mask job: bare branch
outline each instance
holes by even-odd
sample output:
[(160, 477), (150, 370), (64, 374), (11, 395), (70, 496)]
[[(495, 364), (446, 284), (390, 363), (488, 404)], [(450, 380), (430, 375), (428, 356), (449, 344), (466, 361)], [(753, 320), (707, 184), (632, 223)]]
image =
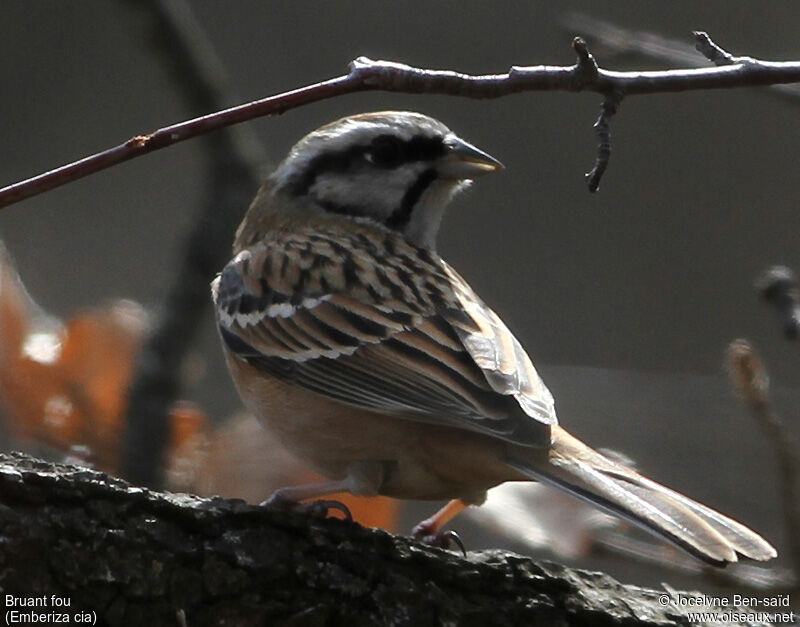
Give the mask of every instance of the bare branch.
[(611, 152), (610, 129), (609, 120), (616, 113), (623, 96), (621, 92), (613, 92), (607, 95), (601, 107), (601, 111), (594, 126), (598, 139), (597, 155), (594, 167), (586, 176), (589, 191), (593, 193), (598, 190), (600, 181), (607, 167), (610, 157)]
[(797, 442), (790, 433), (784, 423), (772, 408), (768, 393), (769, 379), (765, 368), (757, 352), (746, 340), (738, 339), (730, 344), (727, 354), (728, 369), (732, 383), (750, 410), (751, 414), (773, 443), (779, 471), (786, 530), (791, 550), (791, 557), (796, 579), (800, 571), (800, 485), (798, 485), (798, 472), (800, 472), (800, 450)]
[[(623, 97), (622, 91), (613, 91), (607, 94), (602, 104), (600, 113), (594, 125), (598, 141), (597, 154), (594, 166), (590, 172), (585, 175), (589, 190), (592, 194), (598, 190), (600, 181), (608, 165), (611, 153), (610, 130), (610, 119), (616, 112)], [(573, 39), (573, 47), (578, 57), (576, 68), (576, 76), (580, 82), (587, 80), (596, 80), (599, 70), (596, 60), (589, 51), (585, 41), (579, 37)]]
[[(587, 38), (595, 49), (612, 58), (623, 56), (641, 57), (671, 64), (684, 65), (690, 67), (704, 67), (707, 59), (698, 55), (697, 51), (704, 53), (698, 46), (698, 39), (703, 40), (703, 45), (716, 50), (719, 61), (735, 58), (714, 44), (705, 33), (695, 33), (695, 47), (685, 41), (672, 39), (647, 31), (631, 29), (575, 11), (567, 15), (561, 22), (568, 31), (577, 31)], [(800, 86), (791, 84), (777, 84), (769, 86), (767, 93), (778, 95), (795, 104), (800, 103)], [(726, 64), (709, 59), (717, 65)]]
[(133, 158), (218, 129), (259, 117), (278, 114), (306, 104), (361, 91), (380, 91), (441, 94), (473, 98), (496, 98), (527, 91), (590, 91), (606, 95), (616, 93), (626, 96), (698, 90), (761, 86), (800, 82), (800, 62), (770, 62), (753, 59), (719, 67), (647, 71), (614, 71), (597, 68), (597, 72), (587, 72), (588, 63), (580, 59), (575, 66), (536, 66), (512, 67), (507, 74), (487, 75), (471, 75), (449, 71), (421, 69), (402, 64), (360, 57), (351, 63), (349, 74), (287, 92), (165, 127), (150, 133), (137, 135), (120, 145), (24, 181), (0, 189), (0, 208)]

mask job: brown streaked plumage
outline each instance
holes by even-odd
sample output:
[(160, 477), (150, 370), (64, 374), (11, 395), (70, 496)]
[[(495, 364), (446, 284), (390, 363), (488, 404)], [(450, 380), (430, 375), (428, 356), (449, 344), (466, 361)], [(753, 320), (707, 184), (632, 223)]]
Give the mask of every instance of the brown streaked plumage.
[[(294, 500), (343, 491), (418, 499), (457, 499), (463, 504), (481, 504), (488, 488), (508, 480), (541, 480), (643, 526), (710, 563), (720, 565), (745, 557), (765, 560), (776, 554), (770, 545), (746, 527), (597, 453), (557, 425), (553, 399), (524, 350), (500, 319), (435, 251), (435, 240), (445, 206), (467, 180), (502, 167), (496, 160), (460, 139), (438, 121), (410, 112), (386, 112), (349, 117), (320, 128), (299, 142), (259, 192), (237, 233), (233, 258), (211, 285), (228, 365), (245, 404), (294, 452), (331, 481), (281, 490), (275, 497)], [(417, 528), (420, 536), (434, 535), (463, 505), (450, 505)]]

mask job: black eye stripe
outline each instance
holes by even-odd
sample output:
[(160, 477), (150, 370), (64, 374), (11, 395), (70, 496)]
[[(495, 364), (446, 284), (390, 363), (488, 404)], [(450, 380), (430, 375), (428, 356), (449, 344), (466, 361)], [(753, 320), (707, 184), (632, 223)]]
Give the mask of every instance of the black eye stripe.
[(365, 151), (364, 156), (371, 162), (380, 167), (390, 168), (395, 167), (408, 159), (406, 144), (395, 137), (390, 135), (382, 135), (374, 139), (371, 143), (370, 147)]
[(410, 220), (414, 208), (422, 195), (429, 186), (436, 180), (437, 176), (436, 171), (432, 169), (428, 169), (421, 173), (415, 182), (406, 192), (399, 207), (394, 210), (386, 220), (386, 226), (395, 230), (401, 230), (407, 226)]
[(367, 156), (371, 155), (371, 160), (380, 167), (395, 167), (403, 163), (435, 159), (444, 155), (446, 150), (442, 137), (415, 136), (405, 142), (392, 135), (386, 134), (377, 136), (368, 145), (359, 145), (337, 152), (323, 152), (313, 159), (304, 170), (287, 183), (287, 189), (296, 196), (305, 195), (319, 176), (327, 172), (344, 172), (354, 165), (363, 162)]
[(416, 136), (405, 142), (405, 155), (408, 160), (430, 160), (438, 158), (444, 155), (446, 151), (443, 138), (439, 137), (432, 138), (423, 136)]

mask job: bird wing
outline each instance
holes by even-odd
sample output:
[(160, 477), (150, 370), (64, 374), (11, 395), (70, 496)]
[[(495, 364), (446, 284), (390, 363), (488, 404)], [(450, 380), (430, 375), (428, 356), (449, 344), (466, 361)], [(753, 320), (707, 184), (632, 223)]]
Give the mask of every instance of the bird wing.
[(220, 332), (226, 347), (240, 358), (282, 380), (357, 407), (436, 424), (444, 424), (489, 434), (521, 444), (543, 446), (549, 442), (549, 426), (556, 423), (553, 399), (524, 350), (496, 314), (481, 301), (464, 280), (433, 252), (412, 245), (396, 234), (381, 232), (377, 239), (367, 228), (343, 235), (312, 233), (273, 234), (236, 255), (212, 284)]

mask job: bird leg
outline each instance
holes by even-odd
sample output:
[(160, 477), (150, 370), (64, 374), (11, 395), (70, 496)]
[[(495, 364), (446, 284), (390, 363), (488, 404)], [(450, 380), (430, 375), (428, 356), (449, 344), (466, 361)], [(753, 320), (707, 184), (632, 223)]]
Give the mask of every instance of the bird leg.
[(318, 500), (305, 503), (299, 501), (306, 499), (312, 499), (334, 493), (350, 491), (351, 484), (348, 479), (341, 480), (318, 482), (299, 486), (287, 487), (276, 490), (266, 501), (262, 502), (261, 506), (287, 510), (322, 518), (326, 517), (330, 510), (337, 510), (343, 513), (346, 520), (353, 521), (352, 515), (346, 505), (338, 501), (332, 500)]
[(468, 505), (459, 499), (455, 499), (450, 501), (442, 508), (432, 516), (416, 525), (412, 531), (412, 536), (423, 543), (440, 548), (448, 548), (452, 544), (456, 544), (466, 556), (466, 552), (458, 535), (453, 531), (442, 531), (442, 527), (465, 509)]

